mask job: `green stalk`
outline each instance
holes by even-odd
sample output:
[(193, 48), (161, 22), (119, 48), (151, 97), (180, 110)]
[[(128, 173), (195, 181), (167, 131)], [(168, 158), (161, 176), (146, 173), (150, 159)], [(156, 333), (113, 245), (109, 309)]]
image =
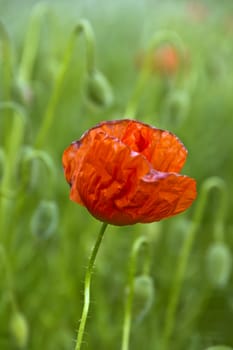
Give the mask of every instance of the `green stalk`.
[(14, 291), (13, 284), (13, 279), (10, 265), (9, 264), (9, 260), (6, 254), (6, 252), (3, 246), (3, 245), (0, 244), (0, 253), (1, 263), (3, 266), (5, 270), (6, 282), (7, 292), (9, 293), (12, 310), (16, 312), (17, 310), (18, 309)]
[(222, 195), (222, 199), (219, 206), (218, 211), (216, 215), (221, 221), (226, 209), (225, 196), (225, 182), (221, 178), (217, 177), (211, 177), (204, 182), (202, 186), (191, 226), (184, 240), (183, 245), (180, 252), (180, 257), (177, 263), (177, 268), (174, 274), (174, 278), (171, 289), (171, 293), (165, 316), (165, 325), (162, 337), (162, 343), (161, 350), (166, 350), (173, 347), (170, 344), (171, 337), (174, 329), (175, 317), (183, 282), (185, 277), (185, 273), (187, 266), (188, 261), (196, 234), (200, 226), (203, 216), (206, 205), (209, 192), (213, 189), (218, 189)]
[[(132, 308), (134, 296), (134, 279), (136, 272), (136, 266), (138, 255), (139, 252), (142, 246), (147, 245), (148, 247), (148, 242), (146, 238), (144, 237), (139, 237), (134, 243), (131, 254), (130, 259), (128, 277), (128, 291), (125, 304), (124, 317), (123, 326), (122, 343), (121, 350), (128, 350), (129, 348), (130, 332), (131, 328), (132, 314)], [(144, 263), (143, 273), (147, 274), (149, 269), (149, 254), (147, 254)]]
[[(3, 23), (0, 20), (0, 42), (2, 54), (3, 62), (2, 60), (1, 82), (1, 86), (0, 91), (2, 91), (0, 98), (4, 101), (9, 101), (11, 98), (11, 92), (13, 73), (13, 58), (9, 35), (8, 34)], [(8, 119), (10, 115), (9, 111), (5, 110), (4, 113), (4, 118), (0, 124), (0, 139), (3, 144), (6, 141), (9, 130), (9, 126)]]
[(44, 15), (48, 10), (47, 5), (39, 3), (33, 10), (27, 32), (23, 49), (21, 61), (19, 66), (18, 75), (19, 84), (22, 83), (27, 83), (30, 81), (38, 49), (41, 29), (42, 25), (41, 26), (42, 19)]
[[(18, 156), (20, 148), (22, 144), (26, 122), (26, 118), (24, 110), (17, 103), (0, 103), (0, 109), (13, 109), (13, 121), (10, 132), (8, 136), (6, 145), (5, 160), (2, 181), (1, 180), (0, 192), (5, 193), (10, 193), (14, 183), (14, 171)], [(6, 225), (11, 216), (9, 211), (11, 206), (12, 202), (9, 198), (2, 196), (0, 203), (0, 235), (6, 233)]]
[(80, 350), (82, 345), (83, 337), (84, 333), (89, 309), (90, 301), (90, 290), (91, 278), (97, 254), (104, 235), (104, 233), (106, 229), (108, 224), (107, 223), (103, 223), (100, 230), (95, 244), (92, 251), (89, 261), (85, 277), (84, 288), (84, 303), (80, 322), (77, 336), (77, 340), (75, 348), (75, 350)]
[(0, 39), (2, 43), (3, 66), (3, 80), (1, 83), (1, 88), (3, 88), (3, 100), (10, 100), (11, 88), (11, 82), (13, 73), (12, 62), (12, 54), (10, 44), (10, 39), (8, 34), (2, 22), (0, 20)]
[(60, 98), (65, 78), (74, 49), (75, 44), (77, 36), (81, 33), (84, 33), (85, 38), (86, 42), (86, 52), (87, 68), (88, 72), (93, 71), (95, 66), (95, 48), (94, 35), (91, 27), (88, 21), (82, 19), (76, 26), (72, 33), (67, 46), (65, 50), (64, 56), (60, 68), (54, 87), (53, 91), (50, 97), (44, 117), (37, 136), (35, 143), (35, 148), (40, 148), (42, 145), (50, 129), (53, 122), (54, 117), (56, 108)]

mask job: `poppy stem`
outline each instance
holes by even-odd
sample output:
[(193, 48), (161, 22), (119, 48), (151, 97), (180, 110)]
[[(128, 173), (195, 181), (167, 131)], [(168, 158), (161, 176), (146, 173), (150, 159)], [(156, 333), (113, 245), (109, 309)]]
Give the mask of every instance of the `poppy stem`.
[(225, 212), (227, 208), (226, 203), (226, 189), (225, 182), (221, 178), (217, 177), (212, 177), (205, 180), (202, 186), (194, 215), (193, 220), (185, 238), (183, 244), (181, 248), (180, 257), (177, 263), (177, 268), (174, 274), (174, 278), (171, 289), (171, 293), (165, 317), (165, 325), (162, 337), (162, 343), (161, 350), (165, 350), (170, 348), (169, 344), (173, 332), (176, 312), (183, 281), (184, 281), (186, 268), (196, 234), (200, 226), (205, 210), (209, 193), (212, 189), (216, 189), (220, 192), (221, 198), (219, 206), (218, 211), (216, 211), (217, 224), (222, 223), (224, 219)]
[(7, 226), (10, 221), (10, 210), (14, 203), (11, 199), (13, 198), (12, 194), (16, 193), (16, 191), (12, 192), (11, 190), (14, 179), (14, 174), (18, 156), (20, 148), (22, 144), (26, 125), (27, 121), (27, 117), (25, 112), (23, 108), (18, 104), (13, 102), (0, 102), (0, 110), (10, 110), (13, 120), (11, 126), (8, 137), (5, 143), (5, 148), (6, 152), (2, 153), (4, 162), (3, 169), (3, 174), (1, 183), (0, 192), (5, 194), (9, 193), (9, 196), (4, 197), (0, 197), (0, 235), (6, 235), (3, 237), (7, 238), (6, 234), (7, 230)]
[(87, 68), (88, 74), (95, 70), (95, 45), (94, 34), (91, 26), (87, 20), (80, 20), (74, 29), (71, 35), (66, 48), (65, 51), (62, 63), (61, 64), (52, 93), (49, 100), (46, 111), (37, 136), (35, 143), (36, 148), (40, 148), (43, 143), (52, 124), (55, 114), (55, 110), (59, 101), (61, 94), (63, 85), (69, 66), (74, 49), (77, 37), (82, 33), (84, 34), (86, 45), (86, 54)]
[(128, 118), (133, 119), (135, 118), (139, 100), (144, 90), (144, 88), (149, 78), (150, 72), (150, 68), (151, 58), (149, 54), (146, 57), (141, 73), (139, 76), (138, 81), (131, 97), (126, 108), (125, 113), (125, 117)]
[(93, 271), (95, 260), (101, 243), (103, 238), (103, 236), (108, 224), (107, 223), (103, 223), (100, 230), (96, 241), (92, 251), (91, 254), (88, 265), (85, 277), (84, 288), (84, 303), (80, 322), (77, 336), (77, 340), (75, 348), (75, 350), (80, 350), (82, 344), (84, 332), (89, 309), (90, 301), (90, 290), (91, 278)]
[[(122, 341), (122, 345), (121, 350), (128, 350), (129, 348), (129, 343), (131, 326), (132, 314), (132, 310), (134, 294), (134, 279), (136, 271), (136, 264), (138, 256), (138, 254), (140, 250), (144, 245), (148, 246), (148, 240), (144, 237), (139, 237), (134, 243), (132, 248), (129, 265), (128, 280), (128, 287), (125, 305), (124, 315), (123, 328)], [(146, 258), (146, 262), (144, 266), (145, 270), (144, 272), (147, 271), (148, 273), (149, 263)], [(147, 254), (146, 257), (150, 257), (150, 254)]]
[(3, 89), (3, 98), (2, 96), (3, 101), (5, 101), (10, 100), (11, 96), (11, 80), (13, 75), (12, 58), (12, 53), (10, 39), (8, 33), (5, 28), (4, 24), (0, 21), (0, 34), (1, 48), (2, 54), (1, 52), (2, 57), (4, 57), (2, 64), (3, 64), (3, 80), (1, 83), (1, 89)]
[(29, 24), (25, 39), (21, 60), (19, 67), (18, 74), (18, 80), (19, 84), (24, 84), (29, 82), (31, 78), (33, 69), (35, 62), (39, 44), (40, 40), (40, 36), (42, 27), (42, 21), (44, 17), (48, 11), (47, 5), (39, 3), (39, 4), (35, 6), (31, 15)]
[(0, 254), (1, 264), (5, 270), (5, 274), (7, 290), (9, 294), (10, 300), (11, 305), (13, 310), (16, 311), (17, 309), (17, 304), (14, 291), (13, 282), (13, 278), (11, 268), (9, 262), (8, 255), (7, 257), (6, 251), (3, 245), (0, 245)]

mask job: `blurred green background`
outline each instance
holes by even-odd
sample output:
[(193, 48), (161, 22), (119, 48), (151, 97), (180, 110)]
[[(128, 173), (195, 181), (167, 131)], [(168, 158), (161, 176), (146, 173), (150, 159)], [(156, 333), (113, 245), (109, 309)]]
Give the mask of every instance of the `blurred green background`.
[[(136, 119), (174, 132), (187, 147), (189, 154), (183, 173), (197, 179), (199, 197), (188, 211), (176, 217), (157, 223), (127, 227), (108, 227), (97, 260), (91, 291), (91, 307), (83, 347), (85, 349), (121, 349), (129, 258), (134, 240), (144, 235), (151, 244), (149, 284), (143, 278), (142, 268), (144, 256), (140, 255), (136, 270), (133, 315), (129, 349), (138, 350), (199, 350), (221, 344), (233, 348), (233, 280), (232, 269), (233, 223), (232, 219), (233, 131), (233, 1), (183, 1), (129, 0), (31, 1), (2, 1), (0, 6), (0, 277), (0, 349), (58, 350), (74, 348), (79, 319), (82, 311), (84, 274), (91, 248), (96, 238), (100, 225), (86, 210), (69, 200), (69, 188), (64, 178), (61, 160), (64, 149), (74, 140), (79, 139), (84, 131), (101, 121), (127, 117), (125, 110), (135, 89), (152, 41), (161, 33), (170, 33), (167, 40), (163, 40), (151, 50), (150, 76), (143, 83), (136, 100)], [(96, 100), (100, 87), (90, 91), (87, 66), (87, 42), (82, 34), (71, 37), (75, 27), (83, 17), (90, 22), (95, 38), (96, 67), (108, 82), (104, 81), (104, 93)], [(173, 49), (170, 59), (161, 53), (156, 63), (156, 50), (165, 46)]]

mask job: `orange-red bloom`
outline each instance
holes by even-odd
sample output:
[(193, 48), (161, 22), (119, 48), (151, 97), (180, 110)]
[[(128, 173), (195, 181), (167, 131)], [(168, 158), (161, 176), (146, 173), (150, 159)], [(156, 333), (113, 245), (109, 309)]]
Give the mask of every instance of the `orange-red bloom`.
[[(156, 48), (154, 51), (150, 53), (149, 62), (149, 67), (153, 73), (159, 73), (163, 76), (171, 77), (175, 75), (182, 67), (182, 70), (187, 70), (190, 65), (190, 55), (187, 49), (182, 52), (174, 46), (170, 44), (165, 44)], [(146, 58), (146, 54), (140, 53), (136, 58), (136, 66), (141, 69), (145, 62)]]
[[(171, 45), (163, 45), (159, 47), (158, 47), (152, 52), (150, 54), (150, 66), (149, 66), (152, 72), (158, 72), (162, 74), (163, 75), (173, 76), (179, 69), (182, 63), (179, 51), (173, 46)], [(136, 65), (140, 68), (142, 67), (146, 59), (146, 54), (140, 53), (136, 58)]]
[(179, 68), (180, 64), (180, 57), (178, 52), (173, 46), (169, 45), (158, 48), (155, 52), (154, 55), (154, 69), (158, 69), (160, 72), (166, 74), (171, 75), (177, 72)]
[(187, 151), (184, 146), (175, 135), (167, 131), (158, 129), (137, 121), (125, 119), (105, 122), (101, 123), (87, 131), (80, 140), (73, 142), (63, 153), (63, 163), (66, 179), (71, 186), (70, 199), (85, 206), (93, 216), (102, 221), (117, 225), (128, 225), (138, 223), (148, 223), (172, 216), (184, 211), (191, 205), (196, 196), (196, 183), (194, 179), (178, 174), (183, 166), (187, 155)]

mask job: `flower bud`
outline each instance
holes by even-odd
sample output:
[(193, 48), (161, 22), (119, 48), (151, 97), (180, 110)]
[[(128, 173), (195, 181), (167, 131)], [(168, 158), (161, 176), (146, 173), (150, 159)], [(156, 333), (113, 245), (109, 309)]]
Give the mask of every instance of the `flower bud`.
[(231, 253), (228, 247), (223, 243), (214, 243), (207, 249), (206, 260), (206, 270), (209, 281), (214, 287), (222, 288), (226, 286), (229, 280), (232, 267), (232, 258)]
[(32, 217), (30, 225), (32, 234), (39, 238), (46, 239), (50, 237), (54, 232), (57, 228), (58, 224), (58, 209), (57, 204), (53, 201), (48, 201), (42, 200), (39, 204), (34, 213)]
[(10, 321), (10, 330), (12, 337), (13, 337), (16, 344), (19, 349), (22, 349), (26, 347), (28, 340), (29, 331), (28, 326), (27, 320), (23, 314), (19, 312), (15, 312), (12, 316), (11, 320)]
[[(153, 50), (153, 52), (149, 53), (150, 57), (149, 58), (149, 68), (150, 68), (152, 72), (159, 72), (161, 75), (166, 76), (174, 76), (178, 71), (181, 65), (181, 56), (179, 50), (174, 46), (170, 44), (163, 44)], [(136, 60), (136, 65), (140, 68), (142, 68), (148, 58), (145, 53), (142, 52), (137, 55)]]
[(141, 322), (144, 318), (149, 312), (153, 304), (155, 291), (153, 281), (151, 277), (147, 275), (139, 275), (141, 276), (137, 276), (134, 280), (134, 292), (133, 307), (132, 312), (134, 321), (137, 323)]
[(154, 54), (154, 68), (161, 72), (161, 73), (170, 75), (174, 74), (178, 71), (180, 64), (180, 58), (179, 53), (177, 49), (171, 45), (163, 45), (156, 50)]
[(89, 72), (87, 83), (87, 96), (89, 101), (95, 105), (99, 107), (109, 107), (113, 102), (113, 93), (111, 87), (109, 83), (105, 77), (100, 71), (95, 70), (90, 73)]

